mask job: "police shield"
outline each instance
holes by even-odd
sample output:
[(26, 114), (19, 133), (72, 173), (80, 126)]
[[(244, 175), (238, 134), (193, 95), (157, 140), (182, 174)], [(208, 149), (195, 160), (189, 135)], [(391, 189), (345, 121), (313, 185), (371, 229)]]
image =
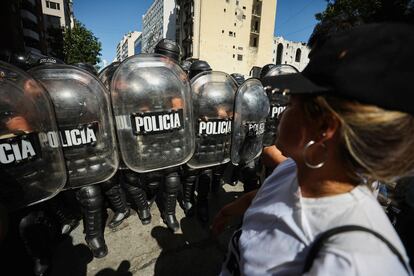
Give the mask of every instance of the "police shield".
[(108, 90), (110, 89), (110, 85), (112, 80), (113, 75), (115, 71), (118, 67), (120, 63), (121, 62), (113, 62), (102, 70), (99, 74), (98, 77)]
[(26, 73), (8, 64), (0, 62), (0, 180), (0, 203), (4, 205), (10, 210), (31, 205), (54, 196), (62, 189), (66, 182), (66, 171), (63, 154), (58, 142), (54, 143), (46, 137), (57, 134), (56, 120), (52, 104), (45, 89)]
[(170, 59), (159, 55), (138, 55), (129, 58), (120, 64), (113, 77), (111, 87), (111, 95), (122, 159), (130, 170), (142, 173), (178, 166), (187, 162), (191, 157), (194, 151), (194, 131), (192, 127), (193, 121), (190, 88), (187, 76), (180, 66)]
[[(266, 121), (265, 133), (263, 143), (264, 146), (269, 146), (273, 145), (276, 138), (280, 114), (282, 113), (289, 101), (288, 96), (278, 93), (269, 89), (265, 89), (269, 99), (270, 103), (270, 111)], [(295, 73), (299, 71), (294, 67), (290, 65), (284, 64), (282, 65), (277, 65), (270, 70), (264, 77)]]
[(230, 161), (231, 128), (232, 126), (234, 99), (237, 88), (236, 84), (230, 75), (222, 72), (214, 71), (208, 71), (199, 74), (191, 80), (192, 95), (194, 108), (196, 139), (196, 147), (194, 155), (187, 165), (193, 168), (203, 168), (226, 163)]
[(67, 167), (69, 180), (65, 188), (74, 188), (102, 182), (112, 177), (116, 171), (119, 163), (116, 142), (115, 132), (110, 105), (110, 95), (103, 85), (95, 76), (84, 70), (73, 66), (60, 64), (51, 64), (33, 68), (29, 72), (47, 88), (55, 108), (59, 131), (59, 135), (49, 137), (56, 141), (61, 140)]
[(248, 163), (260, 155), (263, 147), (263, 140), (265, 129), (266, 118), (269, 113), (269, 100), (260, 81), (252, 78), (245, 81), (239, 88), (236, 95), (235, 101), (232, 139), (231, 156), (232, 163), (236, 165), (243, 165)]

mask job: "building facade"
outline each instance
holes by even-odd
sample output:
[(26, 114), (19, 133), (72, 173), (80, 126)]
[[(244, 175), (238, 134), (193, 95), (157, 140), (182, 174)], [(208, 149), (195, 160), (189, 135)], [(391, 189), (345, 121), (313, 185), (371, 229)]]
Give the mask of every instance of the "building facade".
[(273, 39), (277, 0), (177, 0), (176, 7), (177, 18), (176, 41), (181, 45), (184, 59), (189, 58), (206, 60), (211, 66), (213, 70), (223, 71), (227, 73), (239, 73), (248, 76), (252, 67), (257, 66), (261, 67), (266, 64), (272, 62)]
[(122, 61), (128, 57), (133, 55), (136, 54), (135, 51), (135, 43), (137, 39), (141, 36), (141, 32), (134, 31), (126, 34), (124, 36), (121, 41), (117, 45), (116, 60), (121, 62)]
[(273, 44), (273, 56), (272, 63), (279, 64), (289, 64), (295, 66), (300, 72), (305, 68), (309, 61), (308, 55), (310, 51), (309, 47), (303, 42), (295, 42), (286, 40), (282, 37), (274, 37)]
[(45, 17), (53, 17), (58, 18), (60, 26), (63, 28), (67, 27), (72, 28), (74, 23), (73, 24), (74, 19), (73, 14), (73, 7), (72, 0), (55, 0), (51, 1), (47, 0), (42, 0), (42, 7), (43, 13)]
[(10, 0), (3, 0), (0, 5), (0, 32), (2, 36), (0, 40), (0, 53), (1, 59), (7, 61), (11, 60), (12, 55), (25, 53), (35, 55), (42, 55), (47, 53), (47, 45), (42, 13), (42, 9), (41, 0), (24, 0), (20, 1)]
[(175, 41), (176, 27), (175, 0), (154, 0), (154, 1), (142, 18), (142, 53), (152, 53), (155, 46), (161, 39), (166, 38)]
[(140, 33), (140, 34), (136, 40), (135, 39), (134, 46), (134, 54), (138, 54), (142, 53), (142, 33)]
[(63, 33), (66, 28), (72, 28), (74, 24), (73, 8), (72, 4), (72, 0), (55, 0), (51, 1), (47, 0), (41, 0), (42, 4), (44, 27), (46, 31), (46, 39), (48, 43), (48, 55), (63, 59), (64, 58), (63, 49)]

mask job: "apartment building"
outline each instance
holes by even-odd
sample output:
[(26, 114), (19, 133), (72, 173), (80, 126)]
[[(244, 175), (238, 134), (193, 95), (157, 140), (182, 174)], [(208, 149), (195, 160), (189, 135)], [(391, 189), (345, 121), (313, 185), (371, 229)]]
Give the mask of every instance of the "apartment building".
[(124, 36), (118, 44), (117, 46), (116, 53), (116, 60), (118, 61), (122, 61), (128, 57), (134, 55), (135, 53), (135, 43), (137, 39), (141, 36), (141, 32), (135, 31), (125, 34)]
[(213, 69), (230, 73), (236, 72), (248, 76), (252, 67), (257, 66), (261, 67), (266, 64), (272, 62), (272, 57), (275, 18), (276, 14), (276, 0), (176, 0), (177, 21), (176, 26), (176, 41), (181, 45), (183, 52), (183, 58), (189, 58), (206, 60)]
[(154, 0), (154, 1), (142, 18), (142, 53), (152, 53), (155, 46), (161, 39), (166, 38), (175, 41), (176, 27), (175, 0)]

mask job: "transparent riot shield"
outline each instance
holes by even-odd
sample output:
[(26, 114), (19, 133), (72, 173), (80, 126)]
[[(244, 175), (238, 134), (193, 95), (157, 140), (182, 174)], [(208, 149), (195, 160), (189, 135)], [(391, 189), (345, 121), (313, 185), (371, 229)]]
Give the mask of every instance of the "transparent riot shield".
[(230, 155), (231, 135), (233, 115), (234, 97), (237, 90), (236, 84), (230, 75), (222, 72), (214, 71), (207, 71), (199, 74), (191, 80), (194, 110), (196, 138), (196, 145), (195, 152), (191, 160), (186, 164), (192, 168), (203, 168), (223, 164), (230, 161)]
[(231, 155), (231, 160), (234, 165), (243, 165), (248, 163), (260, 155), (262, 151), (266, 119), (269, 113), (269, 100), (260, 81), (252, 78), (245, 81), (239, 88), (236, 95), (235, 102), (232, 138)]
[(68, 171), (69, 180), (66, 189), (81, 187), (105, 181), (112, 177), (115, 173), (119, 163), (116, 143), (116, 139), (109, 94), (103, 85), (95, 76), (84, 70), (73, 66), (60, 64), (51, 64), (33, 68), (29, 72), (46, 87), (52, 99), (56, 113), (59, 130), (59, 135), (53, 138), (61, 141)]
[(98, 77), (109, 91), (111, 83), (114, 73), (118, 67), (120, 63), (121, 62), (114, 62), (112, 63), (103, 69), (102, 70), (99, 74)]
[(60, 144), (48, 138), (48, 137), (57, 135), (57, 126), (52, 104), (45, 89), (29, 75), (13, 66), (0, 61), (0, 180), (0, 203), (6, 206), (9, 211), (34, 204), (52, 197), (62, 189), (67, 179), (64, 159)]
[[(266, 121), (265, 133), (263, 141), (263, 146), (269, 146), (273, 145), (276, 139), (277, 132), (277, 128), (279, 123), (279, 117), (286, 107), (288, 103), (288, 96), (281, 94), (271, 90), (265, 89), (269, 99), (270, 103), (270, 111)], [(287, 74), (295, 73), (299, 72), (294, 66), (285, 64), (277, 65), (268, 72), (265, 77), (272, 76)]]
[(113, 77), (111, 87), (111, 95), (122, 159), (130, 170), (142, 173), (178, 166), (187, 162), (191, 157), (194, 151), (194, 138), (193, 121), (190, 88), (187, 76), (180, 66), (171, 60), (160, 55), (146, 55), (142, 54), (128, 58), (120, 64)]

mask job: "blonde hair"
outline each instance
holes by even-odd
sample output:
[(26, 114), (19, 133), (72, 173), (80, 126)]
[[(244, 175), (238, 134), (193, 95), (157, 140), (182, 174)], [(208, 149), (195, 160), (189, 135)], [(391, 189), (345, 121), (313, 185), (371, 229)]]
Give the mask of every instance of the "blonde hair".
[(390, 182), (394, 181), (398, 178), (414, 174), (414, 117), (406, 113), (395, 111), (389, 111), (376, 106), (363, 104), (353, 101), (332, 97), (326, 97), (319, 96), (315, 97), (304, 97), (304, 107), (305, 111), (311, 120), (323, 120), (327, 118), (326, 116), (335, 116), (340, 122), (340, 150), (342, 158), (349, 170), (350, 174), (354, 177), (362, 177), (369, 181), (378, 180), (386, 182)]

